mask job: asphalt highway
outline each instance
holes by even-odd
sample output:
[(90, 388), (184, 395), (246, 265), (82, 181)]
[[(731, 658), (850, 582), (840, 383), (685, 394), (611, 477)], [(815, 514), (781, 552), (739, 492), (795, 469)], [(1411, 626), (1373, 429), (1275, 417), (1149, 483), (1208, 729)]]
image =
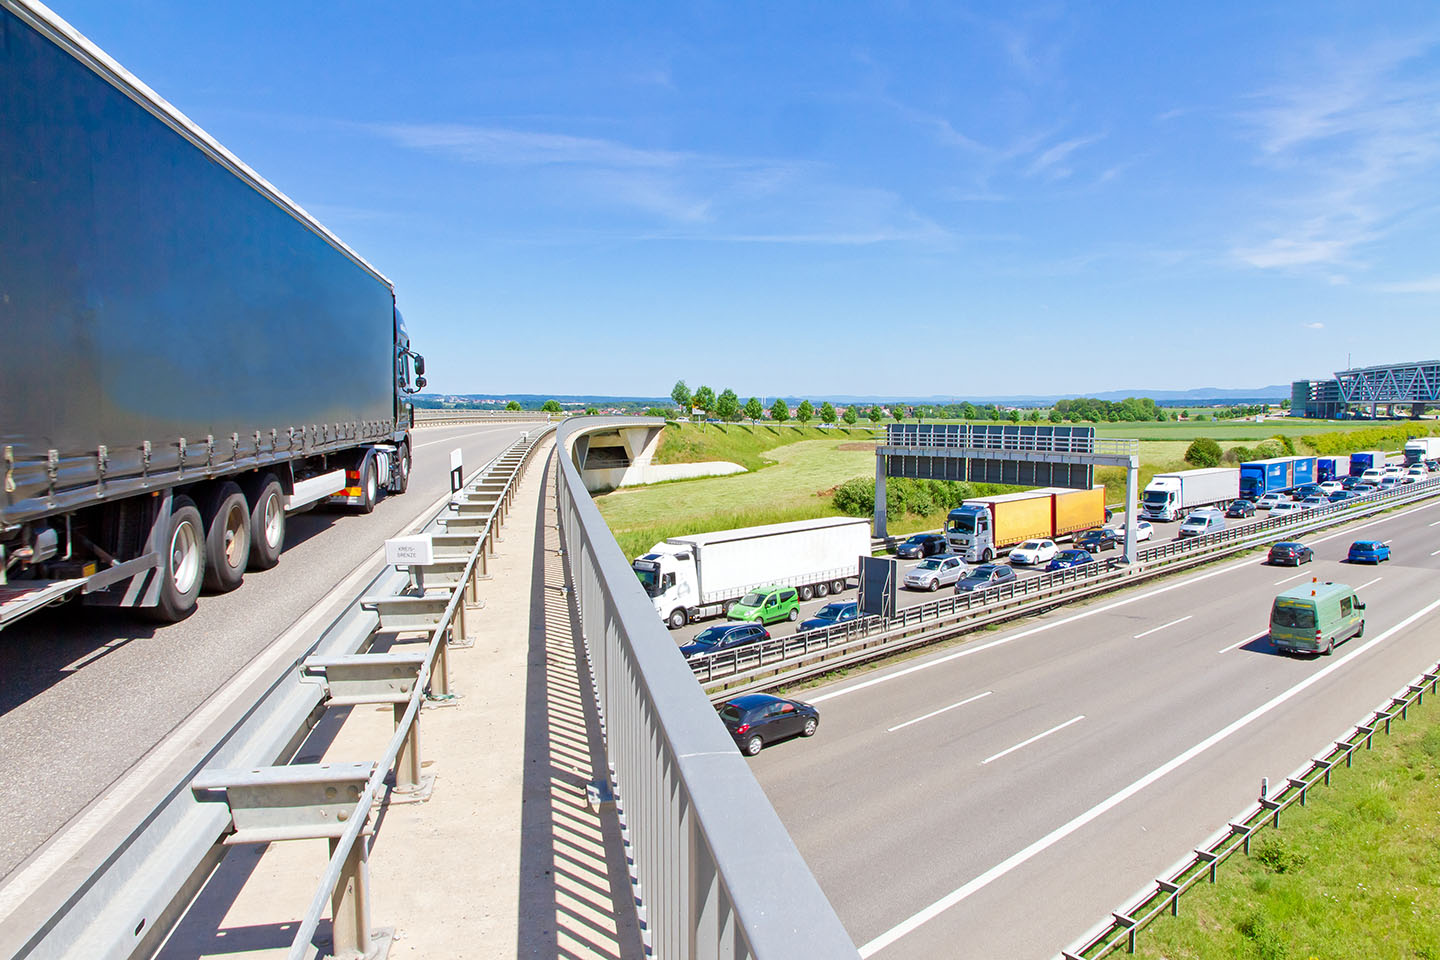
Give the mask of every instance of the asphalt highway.
[(202, 595), (197, 611), (184, 622), (161, 626), (126, 611), (70, 606), (38, 613), (0, 635), (0, 783), (0, 880), (111, 784), (253, 658), (319, 602), (327, 592), (449, 490), (450, 450), (461, 448), (467, 473), (482, 465), (534, 425), (507, 423), (416, 430), (409, 492), (383, 499), (370, 516), (317, 510), (293, 515), (287, 522), (287, 547), (277, 568), (247, 574), (241, 587), (228, 595)]
[[(1051, 958), (1256, 800), (1262, 776), (1277, 784), (1411, 678), (1440, 659), (1440, 502), (1305, 538), (1317, 551), (1313, 565), (1274, 569), (1254, 555), (1062, 609), (917, 659), (849, 677), (801, 695), (822, 711), (819, 735), (766, 747), (752, 767), (864, 956)], [(1268, 610), (1275, 593), (1313, 577), (1354, 585), (1368, 605), (1366, 634), (1339, 647), (1332, 657), (1302, 658), (1282, 655), (1267, 642)], [(1377, 567), (1341, 563), (1350, 542), (1361, 537), (1391, 541), (1395, 560)]]

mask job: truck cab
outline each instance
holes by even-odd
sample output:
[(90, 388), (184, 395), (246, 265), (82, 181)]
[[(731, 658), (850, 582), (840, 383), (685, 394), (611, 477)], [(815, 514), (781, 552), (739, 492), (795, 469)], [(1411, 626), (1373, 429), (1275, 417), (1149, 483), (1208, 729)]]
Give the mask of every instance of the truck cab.
[(1147, 518), (1168, 521), (1175, 519), (1180, 515), (1182, 508), (1180, 504), (1181, 492), (1181, 480), (1176, 477), (1157, 477), (1146, 486), (1142, 494), (1141, 511)]
[(655, 550), (636, 559), (632, 564), (632, 568), (659, 616), (673, 629), (678, 629), (690, 621), (689, 610), (699, 605), (698, 580), (693, 548), (662, 542)]
[(995, 556), (991, 513), (985, 506), (965, 504), (949, 511), (945, 527), (945, 534), (953, 552), (969, 562), (989, 562)]

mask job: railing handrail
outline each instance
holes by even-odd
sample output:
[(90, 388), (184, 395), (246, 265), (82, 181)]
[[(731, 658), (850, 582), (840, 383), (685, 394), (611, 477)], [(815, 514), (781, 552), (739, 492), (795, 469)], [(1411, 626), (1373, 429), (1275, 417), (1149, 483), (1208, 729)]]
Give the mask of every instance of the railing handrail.
[(661, 425), (659, 418), (591, 417), (562, 422), (557, 434), (557, 506), (567, 571), (587, 652), (617, 804), (633, 851), (631, 863), (652, 954), (663, 957), (856, 958), (859, 953), (737, 748), (683, 662), (588, 492), (569, 452), (579, 433), (618, 426)]

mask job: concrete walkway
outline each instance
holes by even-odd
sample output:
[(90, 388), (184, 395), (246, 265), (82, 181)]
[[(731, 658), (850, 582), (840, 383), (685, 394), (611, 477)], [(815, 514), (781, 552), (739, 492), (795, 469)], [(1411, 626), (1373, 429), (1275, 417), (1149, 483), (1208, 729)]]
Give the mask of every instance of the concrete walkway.
[[(377, 813), (369, 863), (372, 927), (392, 929), (389, 958), (640, 958), (643, 953), (618, 824), (613, 812), (599, 817), (586, 804), (586, 785), (599, 778), (604, 764), (588, 673), (564, 584), (554, 506), (554, 447), (540, 451), (524, 479), (490, 566), (494, 579), (482, 581), (468, 620), (475, 645), (448, 651), (454, 699), (425, 707), (421, 727), (423, 770), (435, 780), (428, 801), (388, 798)], [(231, 850), (160, 955), (170, 960), (230, 956), (283, 957), (297, 922), (307, 908), (329, 852), (323, 841), (301, 841)], [(391, 708), (340, 710), (331, 730), (316, 729), (306, 743), (321, 743), (328, 761), (379, 757), (392, 731)]]

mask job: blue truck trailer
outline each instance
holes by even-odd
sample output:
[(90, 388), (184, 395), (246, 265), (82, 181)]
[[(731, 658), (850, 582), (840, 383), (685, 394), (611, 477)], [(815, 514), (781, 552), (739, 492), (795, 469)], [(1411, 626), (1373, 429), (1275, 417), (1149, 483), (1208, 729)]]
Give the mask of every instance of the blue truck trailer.
[(1267, 493), (1288, 491), (1296, 487), (1316, 482), (1316, 458), (1288, 456), (1243, 463), (1240, 468), (1240, 497), (1254, 501)]
[(1350, 475), (1350, 455), (1319, 457), (1317, 461), (1316, 473), (1317, 483), (1335, 479), (1341, 479)]
[(1350, 476), (1361, 476), (1366, 469), (1377, 467), (1383, 469), (1386, 461), (1385, 454), (1381, 451), (1366, 451), (1350, 454)]

